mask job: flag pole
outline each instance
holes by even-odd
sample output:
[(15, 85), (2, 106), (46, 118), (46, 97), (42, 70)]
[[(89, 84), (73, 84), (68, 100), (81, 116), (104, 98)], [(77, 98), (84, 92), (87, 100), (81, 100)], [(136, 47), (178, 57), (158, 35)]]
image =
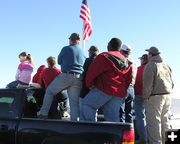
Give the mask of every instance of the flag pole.
[(82, 47), (85, 51), (85, 46), (84, 33), (84, 27), (85, 25), (83, 21), (83, 23), (82, 36)]
[(85, 49), (85, 40), (83, 40), (82, 44), (82, 48)]

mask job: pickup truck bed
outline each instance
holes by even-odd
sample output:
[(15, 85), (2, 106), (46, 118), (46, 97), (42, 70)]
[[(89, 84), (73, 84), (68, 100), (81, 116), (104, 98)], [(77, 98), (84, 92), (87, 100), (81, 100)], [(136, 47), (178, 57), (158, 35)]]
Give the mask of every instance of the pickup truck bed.
[[(30, 113), (31, 110), (27, 109), (35, 104), (27, 101), (26, 89), (0, 89), (0, 108), (1, 106), (0, 113), (0, 144), (121, 144), (119, 143), (134, 144), (134, 130), (132, 125), (127, 123), (98, 122), (76, 122), (61, 120), (49, 119), (45, 120), (39, 119), (34, 114), (33, 118), (33, 113), (36, 114), (38, 108), (32, 109), (32, 113)], [(38, 95), (43, 93), (40, 91), (42, 90), (34, 89), (32, 90), (35, 92), (34, 97), (36, 100), (36, 107), (40, 106), (42, 103), (43, 96)]]

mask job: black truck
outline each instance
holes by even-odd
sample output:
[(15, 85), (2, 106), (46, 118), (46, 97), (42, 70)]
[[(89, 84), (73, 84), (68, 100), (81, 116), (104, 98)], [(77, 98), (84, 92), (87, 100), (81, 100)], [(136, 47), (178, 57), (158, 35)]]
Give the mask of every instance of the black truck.
[(98, 122), (75, 122), (59, 119), (45, 119), (47, 120), (38, 119), (36, 114), (42, 104), (44, 94), (41, 89), (30, 89), (33, 90), (33, 96), (34, 100), (28, 100), (27, 93), (27, 89), (0, 89), (0, 144), (134, 144), (134, 130), (132, 125), (127, 123)]

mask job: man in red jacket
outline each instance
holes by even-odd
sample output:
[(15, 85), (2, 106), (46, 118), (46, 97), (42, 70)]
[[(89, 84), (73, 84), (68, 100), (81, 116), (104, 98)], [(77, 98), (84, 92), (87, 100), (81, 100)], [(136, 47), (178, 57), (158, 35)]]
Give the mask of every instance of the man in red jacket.
[(108, 47), (108, 52), (106, 52), (99, 54), (90, 66), (87, 72), (86, 79), (86, 85), (90, 88), (91, 88), (90, 92), (82, 99), (81, 98), (80, 113), (80, 120), (91, 121), (96, 121), (96, 111), (101, 107), (106, 121), (111, 121), (118, 122), (120, 121), (119, 116), (119, 110), (121, 105), (124, 101), (124, 97), (125, 97), (127, 93), (127, 89), (131, 81), (131, 71), (127, 68), (128, 66), (126, 58), (121, 54), (119, 50), (121, 46), (121, 40), (117, 38), (112, 38), (108, 44), (107, 49)]
[(135, 93), (135, 106), (134, 104), (135, 112), (135, 116), (137, 132), (139, 137), (139, 141), (137, 142), (142, 143), (147, 143), (147, 130), (145, 116), (145, 100), (144, 100), (142, 91), (143, 87), (143, 73), (146, 63), (147, 65), (148, 60), (148, 56), (147, 54), (143, 54), (140, 58), (140, 62), (141, 64), (138, 68), (137, 72), (136, 79), (134, 87)]

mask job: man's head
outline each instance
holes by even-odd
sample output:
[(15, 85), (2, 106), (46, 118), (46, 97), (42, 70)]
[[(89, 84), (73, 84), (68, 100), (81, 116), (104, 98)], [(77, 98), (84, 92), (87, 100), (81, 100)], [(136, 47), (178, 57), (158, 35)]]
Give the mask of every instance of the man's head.
[(122, 43), (120, 39), (118, 38), (112, 38), (109, 42), (107, 47), (108, 49), (108, 51), (119, 51), (120, 48)]
[(99, 50), (97, 46), (92, 45), (89, 49), (88, 51), (89, 53), (89, 57), (93, 56), (97, 56), (99, 52)]
[(148, 55), (146, 54), (144, 54), (140, 57), (139, 58), (141, 61), (141, 65), (143, 65), (147, 64), (148, 60)]
[(156, 47), (153, 46), (148, 49), (145, 50), (148, 52), (148, 58), (150, 58), (154, 56), (161, 54), (160, 53), (159, 49)]
[(78, 33), (72, 33), (69, 38), (70, 45), (71, 44), (79, 44), (80, 42), (80, 37)]
[(120, 49), (120, 52), (126, 57), (128, 57), (130, 55), (131, 51), (131, 46), (129, 45), (123, 44)]

